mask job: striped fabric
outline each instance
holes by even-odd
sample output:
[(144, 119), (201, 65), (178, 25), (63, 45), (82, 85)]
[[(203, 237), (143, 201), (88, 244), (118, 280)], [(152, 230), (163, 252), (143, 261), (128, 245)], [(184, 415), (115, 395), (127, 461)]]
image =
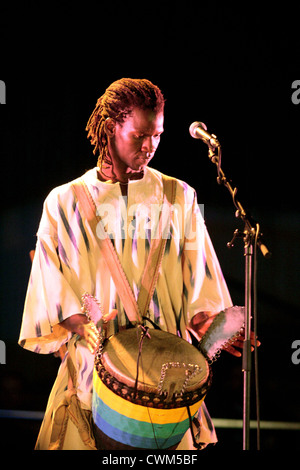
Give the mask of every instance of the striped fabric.
[[(183, 436), (189, 427), (189, 419), (186, 407), (171, 409), (164, 409), (152, 408), (135, 404), (122, 398), (114, 393), (103, 384), (96, 371), (94, 369), (93, 388), (93, 401), (92, 408), (94, 421), (98, 428), (105, 434), (114, 440), (133, 447), (149, 449), (166, 449), (180, 442)], [(190, 407), (191, 416), (195, 417), (203, 399)]]

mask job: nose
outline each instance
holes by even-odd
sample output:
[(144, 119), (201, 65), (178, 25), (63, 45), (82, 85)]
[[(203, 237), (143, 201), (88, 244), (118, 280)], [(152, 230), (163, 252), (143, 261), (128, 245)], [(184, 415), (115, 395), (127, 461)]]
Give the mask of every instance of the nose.
[(142, 146), (141, 150), (147, 153), (151, 153), (156, 150), (156, 146), (154, 140), (154, 138), (150, 136), (148, 136), (143, 139)]

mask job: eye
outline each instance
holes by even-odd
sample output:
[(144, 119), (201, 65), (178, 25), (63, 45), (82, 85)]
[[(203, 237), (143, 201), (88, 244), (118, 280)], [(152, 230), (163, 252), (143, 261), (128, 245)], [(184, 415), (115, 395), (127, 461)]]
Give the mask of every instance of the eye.
[(139, 140), (144, 138), (144, 135), (142, 134), (135, 134), (134, 137), (136, 140)]

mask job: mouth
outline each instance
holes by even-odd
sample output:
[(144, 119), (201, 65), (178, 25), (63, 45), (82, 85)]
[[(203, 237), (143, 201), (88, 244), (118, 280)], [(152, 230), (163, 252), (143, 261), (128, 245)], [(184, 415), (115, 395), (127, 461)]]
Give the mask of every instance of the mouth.
[(139, 166), (141, 166), (146, 165), (149, 161), (149, 159), (142, 157), (138, 157), (136, 160), (136, 164)]
[(152, 153), (138, 153), (136, 156), (135, 163), (136, 167), (140, 170), (144, 167), (147, 166), (150, 161), (153, 157), (155, 152), (150, 152)]
[(144, 161), (146, 162), (150, 161), (153, 156), (154, 156), (154, 152), (150, 153), (152, 154), (148, 153), (150, 154), (139, 154), (138, 156), (138, 160)]

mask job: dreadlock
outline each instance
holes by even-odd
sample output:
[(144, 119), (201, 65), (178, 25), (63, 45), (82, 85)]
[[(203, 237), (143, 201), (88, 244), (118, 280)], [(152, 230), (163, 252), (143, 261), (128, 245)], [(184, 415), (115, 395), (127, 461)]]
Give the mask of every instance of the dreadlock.
[(91, 144), (94, 146), (93, 153), (99, 152), (98, 162), (98, 166), (101, 167), (102, 163), (108, 156), (108, 145), (107, 136), (105, 130), (105, 120), (110, 117), (120, 124), (124, 122), (125, 118), (130, 115), (134, 107), (137, 107), (144, 110), (148, 109), (157, 113), (163, 111), (165, 101), (160, 89), (147, 79), (137, 79), (123, 78), (114, 82), (108, 87), (103, 95), (98, 99), (95, 109), (90, 117), (86, 127)]

